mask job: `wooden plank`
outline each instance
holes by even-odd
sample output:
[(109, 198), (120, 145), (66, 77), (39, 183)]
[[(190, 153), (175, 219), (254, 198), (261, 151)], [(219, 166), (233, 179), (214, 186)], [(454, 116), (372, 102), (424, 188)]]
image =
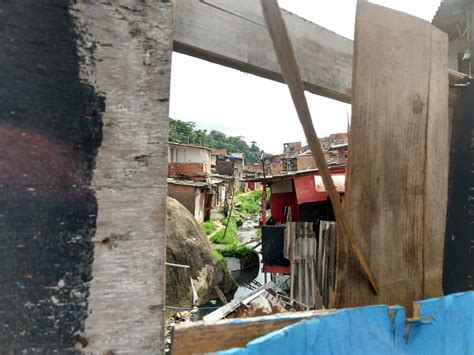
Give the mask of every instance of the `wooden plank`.
[[(99, 135), (102, 141), (95, 161), (89, 162), (93, 169), (91, 189), (95, 197), (89, 201), (97, 207), (96, 220), (92, 225), (95, 229), (92, 274), (88, 276), (88, 311), (83, 336), (87, 344), (85, 348), (75, 350), (86, 353), (102, 353), (110, 350), (116, 353), (162, 353), (164, 348), (165, 253), (166, 249), (165, 223), (166, 219), (168, 121), (174, 4), (162, 2), (127, 2), (129, 6), (121, 6), (116, 2), (78, 0), (70, 3), (71, 26), (76, 28), (82, 39), (77, 41), (77, 53), (82, 59), (77, 71), (84, 85), (88, 85), (101, 95), (101, 99), (87, 109), (87, 101), (80, 105), (86, 110), (104, 110), (98, 131), (90, 128), (86, 131), (77, 126), (77, 135)], [(91, 117), (86, 112), (83, 120), (96, 121), (95, 114)]]
[(321, 223), (320, 225), (319, 236), (318, 250), (317, 261), (317, 277), (320, 289), (322, 289), (323, 285), (322, 284), (322, 261), (323, 249), (324, 241), (323, 243), (324, 236), (326, 229), (326, 224)]
[(448, 69), (448, 42), (443, 32), (432, 30), (431, 35), (431, 58), (428, 107), (428, 116), (426, 128), (425, 196), (424, 203), (423, 268), (423, 298), (440, 297), (443, 293), (442, 287), (444, 247), (444, 233), (446, 226), (448, 195), (448, 174), (444, 173), (449, 171), (450, 131), (450, 123), (448, 109), (448, 100), (449, 96), (448, 81), (446, 73)]
[(296, 279), (295, 281), (296, 275), (295, 254), (295, 243), (296, 237), (295, 235), (296, 231), (295, 226), (295, 222), (291, 222), (291, 227), (290, 242), (291, 246), (290, 253), (291, 271), (290, 280), (291, 284), (290, 291), (290, 295), (291, 299), (294, 299), (295, 295)]
[[(258, 2), (251, 0), (230, 1), (226, 0), (176, 0), (174, 48), (175, 51), (269, 79), (283, 82), (280, 69), (273, 53), (271, 44)], [(351, 96), (353, 41), (282, 9), (283, 17), (287, 26), (304, 82), (304, 90), (323, 96), (350, 103)]]
[(321, 262), (322, 266), (321, 281), (322, 287), (322, 297), (324, 302), (326, 302), (327, 298), (327, 244), (328, 230), (326, 229), (324, 234), (323, 235), (322, 259)]
[(296, 299), (298, 302), (305, 303), (303, 296), (304, 288), (304, 284), (303, 275), (304, 271), (303, 260), (298, 260), (297, 263), (297, 297)]
[(336, 252), (336, 243), (335, 224), (330, 222), (324, 222), (329, 224), (329, 230), (328, 253), (329, 257), (328, 264), (328, 286), (330, 291), (334, 291), (335, 284)]
[(235, 299), (214, 311), (203, 317), (204, 322), (214, 322), (219, 320), (225, 317), (225, 316), (233, 311), (243, 303), (247, 302), (247, 300), (256, 297), (256, 295), (260, 294), (268, 288), (272, 288), (276, 285), (271, 281), (266, 283), (260, 287), (237, 299)]
[[(426, 206), (442, 203), (446, 190), (443, 183), (448, 157), (441, 153), (436, 163), (430, 151), (435, 143), (435, 124), (444, 127), (447, 119), (448, 76), (445, 61), (447, 57), (447, 37), (428, 23), (412, 16), (369, 3), (358, 3), (356, 20), (352, 117), (350, 137), (349, 167), (345, 203), (354, 235), (369, 259), (370, 265), (381, 285), (381, 294), (375, 295), (364, 286), (364, 276), (352, 257), (349, 261), (346, 285), (342, 290), (341, 307), (362, 305), (375, 303), (400, 304), (410, 309), (412, 302), (428, 295), (427, 290), (437, 290), (439, 273), (442, 264), (436, 255), (442, 255), (443, 230), (427, 229), (427, 218), (436, 214)], [(428, 248), (431, 242), (436, 245), (437, 251)], [(448, 142), (442, 137), (440, 143), (444, 146)], [(445, 206), (436, 206), (442, 210)]]
[[(252, 0), (229, 1), (225, 0), (177, 0), (176, 7), (174, 50), (183, 53), (273, 80), (283, 82), (281, 72), (267, 31), (259, 2)], [(310, 92), (345, 102), (350, 102), (352, 62), (352, 41), (307, 20), (283, 10), (283, 15), (295, 48), (295, 54), (300, 64), (305, 89)]]
[(258, 337), (305, 319), (326, 315), (335, 311), (333, 310), (319, 310), (311, 311), (280, 314), (271, 316), (242, 319), (238, 322), (231, 320), (224, 320), (211, 324), (207, 324), (203, 322), (198, 322), (176, 325), (173, 333), (172, 350), (172, 355), (182, 355), (208, 353), (235, 347), (243, 347), (250, 341)]
[(374, 292), (378, 294), (378, 289), (377, 282), (373, 274), (370, 270), (366, 259), (361, 249), (356, 240), (352, 237), (349, 223), (341, 204), (339, 195), (335, 188), (334, 183), (331, 177), (318, 137), (314, 128), (311, 116), (304, 92), (304, 87), (294, 53), (294, 51), (283, 20), (280, 9), (276, 0), (261, 0), (264, 16), (281, 69), (284, 79), (287, 84), (311, 151), (331, 201), (335, 216), (337, 221), (340, 226), (340, 232), (347, 240), (352, 251), (356, 257)]
[(283, 253), (283, 257), (289, 260), (290, 258), (290, 243), (291, 227), (291, 223), (287, 222), (284, 233), (284, 242)]

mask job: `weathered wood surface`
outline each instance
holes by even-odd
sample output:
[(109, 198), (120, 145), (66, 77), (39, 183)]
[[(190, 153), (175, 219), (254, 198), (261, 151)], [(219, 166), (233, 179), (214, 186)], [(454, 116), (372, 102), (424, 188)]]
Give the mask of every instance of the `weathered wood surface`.
[(362, 272), (351, 255), (348, 266), (347, 282), (342, 290), (340, 307), (353, 306), (376, 303), (399, 304), (409, 308), (416, 299), (442, 295), (441, 278), (446, 207), (448, 158), (448, 104), (447, 36), (426, 22), (411, 16), (368, 3), (358, 3), (355, 38), (352, 116), (350, 138), (351, 146), (345, 203), (354, 235), (368, 257), (370, 266), (380, 283), (380, 295), (375, 295), (368, 289)]
[(95, 235), (93, 239), (95, 246), (89, 302), (89, 311), (82, 338), (86, 340), (76, 346), (86, 353), (161, 353), (163, 349), (163, 313), (164, 303), (166, 190), (169, 92), (173, 23), (173, 4), (168, 2), (122, 0), (106, 2), (78, 0), (73, 6), (72, 13), (84, 40), (78, 42), (79, 51), (84, 57), (81, 73), (82, 79), (105, 96), (105, 109), (103, 113), (102, 142), (95, 165), (92, 187), (96, 195), (98, 210)]
[(291, 264), (291, 276), (290, 297), (298, 302), (313, 308), (329, 307), (329, 300), (330, 294), (334, 292), (335, 284), (336, 254), (336, 245), (335, 222), (320, 221), (319, 237), (316, 239), (316, 233), (313, 229), (313, 222), (287, 222), (285, 230), (285, 246), (284, 257), (290, 260)]
[(250, 341), (258, 337), (308, 318), (327, 315), (335, 310), (318, 310), (316, 311), (299, 312), (235, 320), (225, 320), (214, 323), (208, 324), (202, 321), (189, 324), (177, 324), (173, 332), (171, 353), (174, 355), (179, 355), (200, 354), (219, 351), (236, 347), (243, 347)]
[(284, 79), (287, 84), (301, 124), (313, 157), (318, 168), (334, 211), (339, 228), (339, 234), (343, 236), (345, 243), (349, 245), (367, 278), (374, 292), (378, 293), (378, 288), (376, 279), (368, 266), (367, 260), (358, 243), (352, 236), (352, 231), (348, 222), (347, 216), (340, 200), (340, 196), (336, 190), (317, 136), (304, 92), (304, 87), (300, 71), (281, 11), (276, 0), (261, 0), (261, 3), (266, 24), (281, 68)]
[(246, 304), (255, 298), (262, 293), (267, 289), (275, 287), (275, 284), (272, 282), (268, 282), (260, 287), (253, 290), (247, 294), (237, 299), (235, 299), (203, 317), (203, 321), (208, 322), (214, 322), (222, 319), (230, 313), (237, 309), (241, 304)]
[(97, 211), (96, 200), (90, 185), (97, 149), (101, 143), (101, 113), (103, 95), (79, 78), (80, 58), (77, 52), (77, 42), (81, 37), (70, 14), (68, 1), (42, 0), (0, 1), (0, 156), (0, 354), (31, 354), (74, 353), (75, 333), (83, 329), (88, 312), (88, 292), (91, 275), (93, 250), (91, 239), (94, 234)]
[[(336, 259), (337, 250), (336, 247), (336, 223), (328, 221), (320, 221), (319, 240), (319, 245), (321, 249), (321, 258), (318, 257), (317, 265), (318, 271), (318, 276), (319, 286), (320, 287), (324, 305), (327, 309), (330, 304), (330, 297), (335, 291)], [(318, 255), (319, 257), (319, 247), (318, 249)]]
[[(270, 79), (282, 82), (281, 72), (265, 24), (259, 2), (254, 0), (229, 1), (225, 0), (177, 0), (176, 5), (176, 21), (174, 43), (174, 50), (183, 53)], [(313, 93), (346, 102), (350, 101), (352, 62), (352, 41), (346, 38), (288, 12), (282, 11), (292, 40), (306, 90)]]

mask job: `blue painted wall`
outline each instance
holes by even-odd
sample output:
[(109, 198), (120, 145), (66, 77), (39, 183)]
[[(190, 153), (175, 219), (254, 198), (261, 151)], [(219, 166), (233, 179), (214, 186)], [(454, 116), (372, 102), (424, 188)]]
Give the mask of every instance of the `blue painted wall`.
[(306, 320), (258, 338), (248, 343), (246, 348), (238, 348), (220, 352), (218, 354), (250, 355), (255, 354), (381, 354), (474, 354), (474, 292), (466, 292), (433, 299), (419, 301), (420, 307), (420, 317), (423, 321), (412, 322), (407, 330), (405, 319), (405, 309), (399, 306), (391, 307), (383, 305), (344, 309), (326, 316)]

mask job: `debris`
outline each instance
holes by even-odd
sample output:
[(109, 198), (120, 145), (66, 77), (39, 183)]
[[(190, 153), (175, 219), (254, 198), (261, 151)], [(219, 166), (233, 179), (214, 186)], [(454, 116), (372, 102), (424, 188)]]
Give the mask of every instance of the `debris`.
[(232, 314), (232, 317), (236, 318), (243, 317), (251, 317), (259, 315), (265, 315), (286, 312), (286, 310), (283, 303), (279, 301), (277, 295), (282, 293), (283, 291), (276, 286), (274, 282), (268, 282), (262, 286), (253, 290), (248, 294), (240, 298), (234, 300), (202, 318), (206, 322), (214, 322), (229, 316)]
[(216, 284), (214, 287), (214, 288), (219, 298), (224, 305), (228, 303), (226, 298), (224, 294)]

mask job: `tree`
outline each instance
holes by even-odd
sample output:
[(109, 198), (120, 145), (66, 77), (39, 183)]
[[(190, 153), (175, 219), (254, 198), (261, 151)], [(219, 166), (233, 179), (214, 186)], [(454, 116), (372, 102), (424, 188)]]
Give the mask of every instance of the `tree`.
[(229, 153), (243, 153), (246, 162), (251, 164), (260, 162), (260, 157), (263, 152), (257, 145), (257, 141), (251, 141), (251, 146), (249, 146), (242, 136), (228, 136), (221, 132), (216, 130), (211, 130), (209, 133), (205, 130), (196, 129), (196, 124), (193, 122), (187, 122), (176, 120), (170, 118), (169, 133), (169, 141), (174, 143), (191, 144), (199, 145), (214, 149), (227, 149)]

